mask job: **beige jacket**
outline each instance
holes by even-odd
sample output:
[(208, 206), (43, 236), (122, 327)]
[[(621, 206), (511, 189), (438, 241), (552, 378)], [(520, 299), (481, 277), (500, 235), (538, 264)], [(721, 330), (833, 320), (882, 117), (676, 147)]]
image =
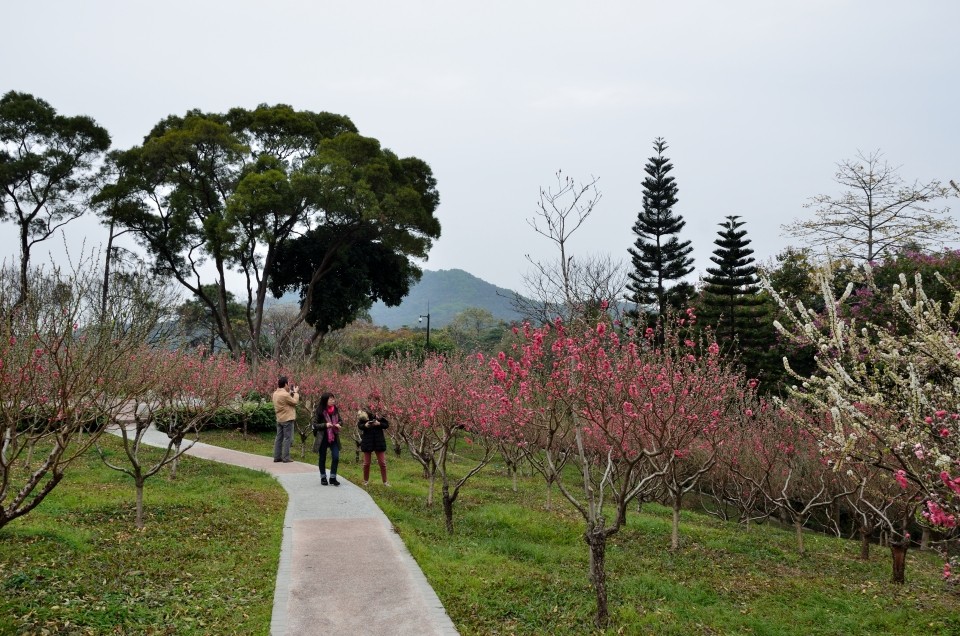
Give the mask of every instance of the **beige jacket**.
[(285, 388), (278, 388), (272, 395), (272, 401), (275, 409), (277, 422), (288, 422), (296, 419), (296, 412), (295, 408), (299, 401), (300, 396), (298, 392), (291, 393)]

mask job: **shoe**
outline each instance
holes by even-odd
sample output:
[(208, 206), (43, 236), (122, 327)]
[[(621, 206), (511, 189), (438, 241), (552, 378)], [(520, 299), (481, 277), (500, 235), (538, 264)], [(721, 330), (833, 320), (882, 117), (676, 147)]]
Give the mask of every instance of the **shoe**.
[(382, 486), (383, 485), (385, 487), (391, 487), (391, 484), (388, 482), (383, 482)]
[(273, 459), (273, 462), (276, 463), (283, 461), (280, 459)]
[(282, 460), (283, 463), (293, 463), (293, 460), (291, 459), (285, 459), (287, 460)]
[(339, 486), (341, 484), (340, 483), (335, 477), (331, 477), (329, 481), (329, 483), (335, 486)]
[(325, 485), (324, 486), (328, 485), (328, 481), (326, 477), (322, 477), (321, 480), (321, 485)]

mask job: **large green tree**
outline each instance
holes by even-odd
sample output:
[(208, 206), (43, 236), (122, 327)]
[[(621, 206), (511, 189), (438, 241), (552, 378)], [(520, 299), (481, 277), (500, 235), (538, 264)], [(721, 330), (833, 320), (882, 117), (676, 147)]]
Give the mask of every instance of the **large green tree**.
[[(253, 110), (234, 109), (223, 115), (193, 111), (161, 121), (140, 145), (129, 150), (118, 161), (123, 177), (103, 192), (102, 200), (124, 202), (112, 207), (121, 226), (131, 229), (150, 255), (156, 269), (174, 278), (213, 311), (219, 335), (232, 351), (240, 352), (242, 341), (260, 343), (264, 302), (278, 270), (278, 253), (297, 254), (313, 268), (294, 282), (287, 276), (276, 288), (298, 285), (303, 299), (301, 310), (280, 336), (288, 339), (298, 325), (312, 317), (313, 295), (336, 271), (345, 251), (356, 245), (382, 245), (403, 258), (423, 258), (441, 229), (433, 214), (439, 202), (430, 166), (416, 158), (399, 158), (373, 139), (360, 136), (350, 119), (336, 114), (297, 111), (287, 105), (261, 106)], [(245, 334), (239, 335), (229, 316), (227, 274), (231, 271), (242, 273), (246, 285)], [(212, 281), (202, 266), (205, 262), (213, 266)], [(248, 352), (256, 363), (259, 349), (255, 346)], [(216, 294), (210, 294), (204, 284), (213, 284)], [(306, 237), (320, 238), (311, 244)]]
[(719, 237), (714, 241), (716, 247), (710, 260), (716, 265), (707, 269), (702, 295), (702, 304), (699, 316), (701, 322), (714, 327), (717, 341), (732, 347), (738, 347), (741, 361), (746, 368), (749, 376), (757, 377), (765, 359), (769, 357), (769, 348), (775, 338), (772, 323), (767, 317), (767, 310), (763, 298), (760, 294), (759, 280), (750, 242), (739, 216), (730, 215), (720, 225)]
[[(656, 155), (650, 158), (644, 168), (647, 175), (643, 182), (643, 195), (642, 208), (632, 229), (637, 238), (633, 247), (628, 250), (631, 257), (633, 271), (628, 273), (629, 281), (627, 288), (631, 293), (628, 299), (635, 303), (639, 314), (641, 306), (653, 309), (660, 316), (665, 315), (669, 306), (678, 307), (685, 303), (692, 292), (692, 286), (680, 280), (693, 271), (692, 248), (689, 241), (680, 241), (677, 236), (686, 224), (681, 215), (674, 213), (673, 208), (678, 201), (677, 196), (678, 188), (671, 173), (673, 166), (663, 153), (668, 148), (663, 138), (657, 138), (653, 145)], [(667, 285), (672, 281), (681, 281), (671, 287)]]
[(109, 133), (88, 116), (61, 116), (48, 102), (29, 94), (11, 91), (0, 97), (0, 221), (11, 220), (18, 226), (20, 249), (19, 303), (23, 303), (29, 291), (29, 265), (31, 249), (38, 243), (48, 239), (58, 230), (87, 211), (90, 194), (97, 184), (96, 165), (111, 144)]

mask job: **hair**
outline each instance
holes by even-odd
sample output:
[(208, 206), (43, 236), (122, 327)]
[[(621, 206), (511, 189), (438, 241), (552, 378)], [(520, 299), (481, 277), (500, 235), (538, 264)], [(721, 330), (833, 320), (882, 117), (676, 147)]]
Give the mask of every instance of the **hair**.
[(329, 399), (335, 397), (335, 395), (327, 392), (322, 394), (316, 408), (316, 412), (318, 416), (322, 416), (326, 410), (328, 406)]
[(288, 381), (288, 380), (287, 376), (283, 375), (278, 377), (278, 388), (283, 388), (287, 385)]

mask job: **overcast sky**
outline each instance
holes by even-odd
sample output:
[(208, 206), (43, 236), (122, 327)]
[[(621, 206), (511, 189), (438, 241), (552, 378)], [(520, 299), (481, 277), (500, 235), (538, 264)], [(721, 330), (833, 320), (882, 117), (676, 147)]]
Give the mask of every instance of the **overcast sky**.
[[(581, 182), (596, 177), (603, 197), (590, 221), (574, 236), (571, 246), (577, 255), (609, 254), (625, 261), (640, 203), (643, 168), (655, 137), (665, 137), (679, 190), (678, 212), (688, 221), (681, 238), (692, 240), (698, 274), (708, 265), (719, 223), (726, 215), (741, 214), (759, 260), (766, 260), (791, 243), (779, 226), (806, 214), (803, 204), (814, 194), (840, 193), (832, 178), (838, 161), (879, 149), (907, 180), (960, 179), (960, 3), (954, 0), (652, 1), (499, 1), (408, 0), (369, 2), (206, 0), (143, 2), (132, 0), (6, 2), (0, 46), (0, 94), (12, 89), (42, 97), (64, 115), (88, 114), (111, 132), (115, 149), (136, 145), (160, 119), (195, 108), (212, 112), (267, 103), (348, 115), (361, 131), (402, 156), (417, 156), (430, 164), (438, 181), (442, 234), (423, 267), (433, 270), (459, 268), (501, 286), (522, 291), (522, 274), (530, 269), (525, 254), (542, 261), (555, 257), (548, 242), (529, 229), (541, 188), (554, 184), (557, 169)], [(71, 241), (86, 233), (89, 246), (104, 242), (103, 230), (92, 221), (72, 226)], [(0, 225), (0, 256), (17, 257), (13, 224)], [(38, 250), (37, 261), (47, 259), (50, 242)]]

